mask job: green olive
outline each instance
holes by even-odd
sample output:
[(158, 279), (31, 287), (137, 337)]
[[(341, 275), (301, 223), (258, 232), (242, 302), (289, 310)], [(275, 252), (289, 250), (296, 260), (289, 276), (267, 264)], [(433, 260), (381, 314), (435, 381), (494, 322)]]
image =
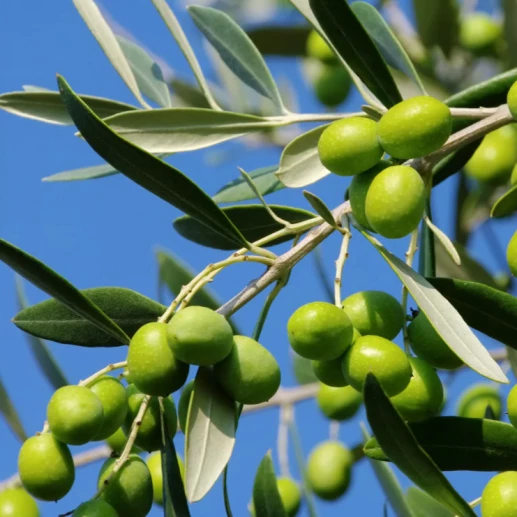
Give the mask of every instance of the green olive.
[(327, 43), (320, 35), (316, 30), (311, 30), (308, 36), (306, 44), (306, 50), (307, 56), (315, 58), (322, 62), (327, 63), (335, 63), (337, 60), (336, 56), (331, 48)]
[(0, 517), (39, 517), (40, 515), (36, 501), (22, 488), (13, 488), (5, 490), (0, 493)]
[[(149, 469), (151, 475), (153, 488), (153, 499), (156, 504), (163, 505), (163, 476), (161, 456), (161, 452), (155, 452), (146, 458), (146, 463)], [(184, 481), (184, 466), (181, 457), (177, 454), (177, 459), (181, 477)]]
[(410, 166), (399, 165), (388, 167), (381, 171), (373, 180), (366, 195), (365, 206), (365, 213), (371, 228), (384, 237), (393, 239), (404, 237), (416, 229), (424, 214), (426, 199), (426, 190), (424, 182), (418, 172)]
[(431, 324), (423, 312), (420, 312), (408, 327), (408, 335), (412, 349), (417, 356), (423, 359), (436, 368), (451, 370), (458, 368), (463, 365), (463, 361), (450, 349)]
[(353, 328), (349, 318), (343, 311), (334, 305), (326, 302), (312, 302), (297, 309), (290, 318), (287, 325), (289, 341), (294, 351), (302, 357), (315, 360), (329, 360), (338, 358), (351, 344), (353, 337)]
[(416, 96), (403, 101), (390, 108), (382, 117), (378, 124), (378, 134), (380, 142), (385, 152), (396, 158), (405, 159), (422, 157), (439, 149), (447, 140), (451, 134), (452, 128), (452, 117), (449, 107), (435, 98), (427, 96)]
[(18, 470), (23, 487), (34, 497), (46, 501), (56, 501), (64, 497), (72, 488), (75, 478), (75, 470), (71, 453), (67, 445), (59, 441), (49, 432), (27, 439), (23, 444), (19, 452), (18, 461)]
[(417, 422), (426, 420), (438, 414), (442, 406), (444, 396), (442, 384), (434, 368), (421, 358), (411, 357), (409, 360), (412, 367), (412, 376), (408, 385), (402, 392), (391, 398), (391, 402), (405, 420), (412, 422)]
[[(115, 475), (104, 488), (100, 497), (115, 509), (119, 516), (143, 517), (147, 516), (151, 508), (153, 500), (153, 489), (151, 475), (145, 462), (137, 455), (132, 454)], [(99, 473), (98, 482), (98, 488), (101, 488), (110, 475), (116, 462), (116, 458), (109, 458), (103, 465)]]
[(47, 418), (50, 429), (57, 439), (65, 443), (73, 445), (81, 445), (93, 440), (102, 429), (104, 418), (103, 406), (98, 396), (85, 386), (64, 386), (56, 391), (51, 398), (47, 407)]
[(462, 47), (475, 54), (482, 55), (491, 54), (501, 39), (503, 32), (501, 23), (500, 23), (486, 13), (476, 12), (464, 17), (460, 25), (459, 40)]
[(344, 102), (348, 96), (350, 92), (352, 84), (352, 80), (347, 70), (340, 64), (328, 65), (323, 66), (314, 83), (314, 91), (319, 101), (324, 105), (330, 107), (335, 107)]
[[(517, 81), (513, 83), (513, 84), (509, 90), (507, 96), (507, 101), (508, 107), (514, 119), (517, 119)], [(512, 185), (516, 182), (512, 181)], [(512, 177), (513, 179), (513, 175), (512, 173)]]
[(276, 360), (270, 352), (255, 340), (249, 337), (236, 335), (231, 353), (222, 361), (214, 366), (213, 371), (219, 384), (232, 399), (243, 404), (259, 404), (267, 401), (276, 393), (280, 385), (281, 377), (280, 369)]
[(101, 428), (94, 437), (94, 440), (102, 440), (106, 439), (116, 432), (124, 422), (128, 411), (127, 396), (125, 388), (119, 380), (110, 376), (102, 376), (88, 386), (91, 391), (97, 395), (103, 407), (104, 418)]
[(312, 450), (308, 458), (307, 465), (307, 482), (315, 494), (322, 499), (332, 501), (337, 499), (345, 493), (350, 483), (352, 462), (353, 462), (351, 453), (342, 443), (335, 441), (327, 441), (320, 444)]
[(517, 276), (517, 230), (511, 238), (509, 242), (507, 247), (506, 256), (510, 271), (513, 276)]
[(481, 509), (482, 517), (515, 517), (517, 505), (517, 472), (513, 471), (508, 471), (497, 474), (493, 477), (484, 488), (481, 499)]
[(101, 499), (94, 499), (83, 503), (73, 512), (72, 517), (119, 517), (119, 515), (112, 506), (105, 501)]
[(131, 380), (141, 391), (149, 395), (166, 397), (181, 387), (186, 381), (189, 371), (189, 365), (177, 359), (168, 343), (167, 334), (167, 323), (152, 322), (145, 325), (137, 331), (131, 340), (127, 360), (128, 369)]
[(344, 356), (343, 365), (343, 373), (349, 384), (358, 391), (362, 392), (367, 373), (373, 373), (388, 396), (394, 396), (400, 393), (408, 386), (412, 373), (411, 366), (405, 352), (392, 342), (379, 336), (361, 336), (349, 349)]
[(377, 122), (364, 117), (350, 117), (333, 122), (321, 134), (318, 144), (318, 151), (321, 162), (327, 169), (336, 174), (344, 176), (350, 176), (367, 171), (381, 160), (383, 154), (383, 150), (378, 141), (377, 134)]
[(325, 416), (332, 420), (341, 421), (350, 419), (357, 413), (362, 403), (362, 395), (351, 386), (337, 387), (332, 387), (321, 383), (316, 399), (318, 406)]
[(514, 386), (510, 391), (507, 398), (507, 411), (509, 419), (512, 425), (517, 428), (517, 386)]
[(168, 325), (167, 333), (169, 345), (177, 358), (185, 363), (206, 366), (216, 364), (230, 354), (233, 344), (233, 335), (231, 327), (227, 320), (223, 316), (208, 308), (197, 306), (189, 306), (175, 314)]
[(473, 386), (464, 391), (460, 396), (457, 409), (458, 416), (469, 418), (483, 418), (489, 405), (497, 420), (501, 419), (502, 409), (502, 404), (501, 397), (497, 388), (489, 384), (480, 383)]

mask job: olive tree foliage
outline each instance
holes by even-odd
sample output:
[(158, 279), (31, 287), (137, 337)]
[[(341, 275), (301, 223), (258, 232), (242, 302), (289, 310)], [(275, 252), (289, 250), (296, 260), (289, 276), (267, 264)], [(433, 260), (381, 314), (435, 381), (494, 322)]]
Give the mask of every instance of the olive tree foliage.
[[(48, 379), (56, 389), (69, 384), (44, 340), (86, 347), (123, 347), (143, 324), (167, 321), (190, 305), (208, 306), (228, 319), (254, 297), (265, 296), (253, 335), (257, 341), (279, 290), (288, 289), (290, 271), (334, 232), (342, 236), (334, 280), (326, 285), (329, 301), (341, 308), (341, 287), (351, 234), (368, 241), (401, 281), (404, 315), (410, 295), (438, 335), (468, 368), (497, 383), (508, 383), (506, 364), (516, 368), (517, 300), (510, 294), (511, 276), (494, 278), (467, 250), (472, 234), (517, 210), (517, 187), (511, 187), (508, 169), (495, 180), (482, 174), (471, 160), (486, 135), (514, 122), (506, 98), (517, 77), (517, 42), (513, 33), (517, 4), (504, 0), (505, 24), (486, 45), (473, 41), (464, 22), (468, 17), (453, 0), (412, 0), (417, 26), (413, 28), (395, 0), (385, 0), (378, 5), (340, 0), (291, 0), (284, 8), (299, 10), (303, 22), (293, 26), (263, 25), (247, 32), (224, 12), (215, 8), (191, 5), (187, 11), (210, 46), (215, 62), (225, 72), (225, 89), (210, 83), (167, 0), (151, 0), (192, 69), (195, 83), (168, 76), (150, 54), (127, 38), (116, 34), (93, 0), (74, 0), (75, 6), (110, 61), (135, 98), (135, 105), (76, 93), (74, 86), (58, 75), (56, 91), (33, 87), (0, 95), (0, 108), (16, 115), (52, 124), (75, 125), (81, 138), (107, 163), (63, 172), (44, 178), (48, 182), (89, 180), (120, 174), (185, 213), (173, 223), (178, 234), (204, 247), (228, 250), (228, 257), (195, 274), (177, 256), (161, 251), (157, 256), (160, 280), (176, 296), (169, 307), (127, 289), (114, 287), (80, 290), (49, 267), (14, 244), (0, 238), (0, 260), (17, 272), (20, 311), (12, 321), (28, 335), (33, 352)], [(412, 229), (405, 258), (391, 253), (389, 240), (380, 241), (354, 211), (348, 198), (335, 208), (308, 191), (302, 191), (313, 210), (267, 203), (267, 195), (281, 189), (307, 187), (331, 173), (320, 161), (317, 142), (330, 123), (347, 118), (362, 118), (376, 122), (403, 99), (428, 95), (439, 98), (450, 111), (453, 133), (434, 150), (406, 160), (393, 158), (391, 165), (411, 166), (425, 183), (426, 209), (418, 227)], [(409, 425), (400, 415), (373, 373), (366, 376), (363, 393), (369, 428), (363, 427), (365, 441), (353, 449), (351, 463), (369, 458), (393, 511), (399, 516), (474, 515), (472, 508), (452, 486), (443, 472), (453, 470), (492, 471), (512, 470), (517, 456), (517, 429), (491, 418), (438, 417)], [(307, 358), (295, 357), (294, 366), (300, 387), (281, 387), (269, 401), (256, 405), (237, 405), (222, 392), (209, 366), (198, 367), (185, 425), (180, 426), (186, 436), (184, 484), (162, 399), (159, 405), (162, 435), (163, 509), (166, 516), (186, 517), (196, 512), (190, 504), (203, 498), (222, 475), (227, 516), (233, 515), (225, 475), (232, 453), (238, 421), (248, 412), (280, 406), (282, 445), (289, 428), (297, 439), (292, 414), (296, 402), (317, 396), (319, 388)], [(308, 39), (317, 32), (331, 50), (332, 69), (351, 79), (364, 101), (361, 112), (298, 113), (288, 108), (289, 102), (271, 74), (265, 58), (269, 55), (305, 60), (308, 77), (321, 79), (329, 66), (321, 56), (307, 55)], [(279, 164), (241, 173), (212, 197), (185, 174), (165, 161), (168, 155), (204, 149), (237, 138), (283, 148)], [(257, 468), (252, 497), (255, 514), (262, 517), (286, 516), (269, 453)], [(205, 286), (222, 271), (244, 261), (262, 264), (266, 270), (223, 304)], [(454, 176), (458, 177), (453, 236), (448, 236), (434, 224), (431, 210), (434, 187)], [(152, 403), (147, 395), (140, 402), (113, 470), (120, 471), (130, 459), (141, 420)], [(0, 411), (22, 442), (28, 438), (4, 387), (0, 383)], [(30, 307), (24, 298), (21, 276), (50, 295), (51, 299)], [(301, 458), (301, 491), (310, 515), (317, 515), (312, 485)], [(107, 445), (73, 457), (77, 466), (103, 459), (113, 453)], [(109, 365), (79, 384), (85, 387), (111, 371), (126, 372), (124, 347), (118, 363)], [(471, 329), (500, 341), (502, 348), (490, 354)], [(393, 464), (416, 485), (404, 494), (395, 478)], [(282, 128), (312, 121), (318, 126), (294, 137)], [(21, 485), (16, 473), (1, 485), (3, 490)], [(490, 72), (484, 81), (469, 85), (468, 78), (484, 71)], [(405, 322), (402, 329), (405, 347), (409, 354), (409, 338)], [(113, 479), (110, 475), (94, 497), (99, 497)], [(280, 255), (267, 248), (283, 243)], [(327, 92), (318, 91), (321, 99), (328, 100)], [(418, 248), (419, 264), (412, 263)]]

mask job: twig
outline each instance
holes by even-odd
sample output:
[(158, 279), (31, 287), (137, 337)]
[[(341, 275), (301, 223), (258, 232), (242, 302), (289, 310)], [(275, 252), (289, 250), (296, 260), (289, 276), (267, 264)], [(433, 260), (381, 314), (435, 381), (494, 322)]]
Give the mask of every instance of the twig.
[(337, 441), (339, 438), (340, 422), (335, 420), (331, 420), (329, 426), (329, 439), (333, 441)]
[(78, 386), (87, 386), (94, 381), (100, 377), (108, 373), (117, 369), (125, 368), (127, 365), (127, 361), (120, 361), (122, 362), (113, 363), (108, 365), (90, 376), (84, 380), (79, 382)]
[(291, 405), (282, 405), (280, 408), (278, 433), (277, 442), (277, 452), (281, 476), (290, 478), (288, 447), (288, 439), (289, 425), (292, 419), (293, 410)]
[(348, 217), (345, 215), (341, 218), (341, 222), (343, 230), (343, 235), (339, 255), (336, 261), (336, 274), (334, 284), (334, 299), (336, 307), (341, 307), (341, 298), (342, 276), (345, 262), (348, 257), (348, 250), (350, 241), (352, 237), (349, 227)]

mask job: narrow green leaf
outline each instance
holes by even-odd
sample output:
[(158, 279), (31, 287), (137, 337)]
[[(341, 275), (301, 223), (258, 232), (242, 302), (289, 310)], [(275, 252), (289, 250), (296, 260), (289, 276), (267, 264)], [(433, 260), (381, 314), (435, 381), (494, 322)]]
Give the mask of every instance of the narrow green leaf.
[(517, 211), (517, 185), (512, 187), (496, 201), (492, 207), (490, 214), (491, 217), (498, 218), (507, 216), (511, 215)]
[(215, 232), (233, 242), (240, 247), (249, 245), (227, 217), (205, 192), (186, 176), (178, 170), (130, 143), (115, 133), (92, 112), (74, 93), (63, 78), (58, 77), (58, 82), (63, 100), (81, 134), (93, 149), (104, 159), (116, 169), (141, 186), (172, 205), (205, 224)]
[(507, 353), (507, 358), (510, 364), (511, 369), (515, 377), (517, 378), (517, 350), (514, 349), (509, 347), (506, 347)]
[[(285, 227), (273, 219), (264, 206), (258, 205), (241, 205), (229, 206), (222, 209), (226, 216), (233, 222), (244, 237), (250, 242), (255, 242)], [(241, 246), (235, 246), (234, 242), (222, 236), (195, 219), (184, 215), (173, 222), (174, 229), (184, 237), (203, 246), (225, 250), (235, 250)], [(268, 205), (276, 215), (291, 223), (297, 223), (314, 218), (314, 214), (304, 210), (292, 207), (277, 205)], [(271, 246), (294, 239), (294, 234), (289, 234), (269, 242), (265, 246)]]
[(381, 447), (402, 472), (418, 486), (445, 506), (463, 517), (474, 517), (475, 514), (468, 504), (455, 490), (430, 457), (420, 446), (415, 436), (396, 410), (373, 374), (369, 373), (366, 379), (364, 391), (364, 398), (368, 421)]
[(435, 187), (454, 174), (460, 171), (470, 159), (478, 147), (482, 140), (478, 140), (463, 147), (440, 162), (433, 170), (433, 187)]
[(428, 280), (456, 309), (467, 324), (493, 338), (517, 350), (517, 298), (496, 288), (479, 283), (454, 279), (437, 278)]
[(323, 201), (317, 196), (308, 191), (304, 190), (303, 194), (312, 207), (323, 219), (326, 222), (332, 227), (337, 228), (337, 225), (334, 217), (331, 211)]
[(115, 36), (130, 66), (136, 80), (138, 86), (142, 94), (162, 107), (166, 108), (171, 106), (171, 98), (169, 88), (164, 79), (162, 69), (144, 49), (135, 43), (121, 36)]
[(223, 475), (223, 493), (225, 509), (227, 517), (233, 517), (233, 513), (232, 513), (229, 493), (228, 486), (228, 465), (227, 465), (224, 470)]
[(390, 72), (379, 51), (373, 42), (368, 33), (359, 21), (348, 4), (342, 0), (310, 0), (309, 3), (312, 10), (326, 34), (338, 52), (350, 67), (378, 99), (388, 108), (402, 101), (402, 97)]
[(129, 64), (111, 28), (103, 16), (96, 3), (92, 0), (73, 0), (74, 5), (113, 66), (117, 72), (137, 99), (144, 107), (148, 108), (149, 106), (143, 98), (138, 87), (137, 82)]
[(262, 55), (289, 56), (297, 56), (301, 57), (306, 55), (306, 47), (307, 39), (311, 29), (307, 26), (284, 26), (272, 25), (270, 26), (262, 26), (248, 31), (247, 33), (251, 40)]
[(264, 517), (286, 517), (286, 513), (278, 490), (276, 477), (270, 451), (269, 451), (259, 465), (255, 478), (253, 488), (253, 503), (255, 514)]
[(251, 133), (277, 126), (279, 122), (273, 122), (257, 116), (197, 108), (172, 108), (168, 109), (143, 110), (133, 113), (137, 116), (117, 116), (110, 118), (105, 121), (108, 126), (128, 141), (152, 153), (169, 153), (191, 151), (204, 148)]
[(416, 84), (422, 94), (426, 94), (424, 86), (418, 74), (409, 57), (389, 26), (379, 12), (373, 5), (360, 1), (351, 4), (351, 8), (354, 13), (362, 25), (376, 44), (381, 54), (388, 64), (402, 72)]
[(209, 108), (211, 107), (205, 96), (198, 86), (191, 84), (188, 81), (174, 77), (170, 81), (170, 85), (174, 93), (175, 99), (180, 101), (181, 105), (186, 107)]
[[(407, 424), (415, 439), (442, 471), (499, 471), (510, 470), (514, 468), (517, 460), (517, 430), (510, 424), (494, 420), (447, 416), (429, 419), (424, 422)], [(364, 449), (366, 456), (381, 461), (396, 461), (379, 436), (375, 436), (365, 444)]]
[[(25, 92), (17, 92), (5, 93), (0, 95), (0, 108), (6, 111), (19, 116), (57, 125), (67, 125), (74, 124), (58, 92), (48, 91), (37, 92), (29, 91)], [(104, 118), (123, 112), (137, 110), (134, 106), (120, 102), (105, 98), (81, 95), (81, 98), (99, 117)]]
[[(70, 384), (54, 358), (45, 341), (29, 334), (26, 334), (30, 348), (40, 368), (51, 385), (56, 390), (64, 386)], [(25, 295), (21, 278), (17, 274), (16, 279), (16, 287), (17, 299), (20, 311), (28, 308), (28, 303)]]
[(73, 285), (39, 260), (4, 240), (0, 238), (0, 260), (17, 272), (36, 286), (66, 306), (72, 311), (88, 320), (94, 325), (117, 340), (119, 344), (129, 344), (129, 338), (125, 332), (96, 305), (86, 297)]
[[(89, 320), (84, 318), (56, 299), (50, 299), (29, 307), (19, 312), (12, 321), (22, 330), (32, 335), (57, 342), (89, 347), (107, 347), (118, 346), (122, 344), (121, 340), (108, 333)], [(78, 291), (82, 298), (99, 309), (126, 333), (131, 336), (144, 324), (154, 321), (165, 312), (166, 307), (132, 290), (118, 287), (100, 287)], [(128, 337), (123, 343), (130, 342)]]
[(190, 403), (185, 441), (186, 478), (186, 489), (187, 497), (190, 502), (195, 502), (203, 498), (212, 487), (223, 471), (231, 456), (235, 441), (235, 403), (221, 391), (210, 368), (200, 367), (196, 376), (193, 392)]
[[(380, 462), (367, 457), (370, 464), (378, 481), (381, 486), (384, 493), (397, 517), (414, 517), (403, 494), (402, 489), (394, 471), (385, 463)], [(364, 440), (366, 441), (371, 438), (365, 425), (361, 421), (361, 428)]]
[(449, 237), (440, 229), (435, 225), (428, 219), (426, 219), (425, 224), (438, 240), (450, 256), (453, 261), (456, 265), (461, 266), (461, 259), (458, 252)]
[(419, 307), (425, 314), (437, 332), (452, 350), (469, 366), (477, 372), (492, 380), (503, 383), (509, 382), (500, 367), (474, 334), (453, 305), (427, 280), (416, 272), (397, 257), (392, 254), (375, 239), (366, 233), (362, 232), (365, 237), (370, 241), (388, 263), (407, 289)]
[(414, 517), (455, 517), (455, 513), (451, 512), (432, 497), (425, 492), (414, 486), (408, 488), (406, 495), (406, 499)]
[(504, 24), (503, 24), (506, 43), (505, 56), (505, 62), (511, 67), (515, 67), (517, 64), (517, 34), (515, 31), (515, 26), (517, 26), (517, 0), (502, 0), (503, 15)]
[(1, 379), (0, 380), (0, 413), (2, 414), (10, 428), (20, 441), (20, 442), (24, 442), (28, 437), (21, 422), (20, 418), (7, 392)]
[[(228, 183), (219, 189), (212, 199), (218, 204), (225, 203), (233, 203), (241, 201), (250, 200), (256, 198), (255, 194), (241, 175)], [(254, 182), (256, 187), (263, 196), (284, 188), (284, 186), (279, 180), (275, 174), (279, 166), (270, 166), (253, 170), (248, 173)]]
[(93, 166), (82, 168), (65, 171), (42, 178), (42, 181), (47, 182), (60, 182), (79, 181), (93, 179), (98, 179), (111, 176), (120, 173), (110, 165), (105, 163), (101, 165)]
[(263, 96), (270, 99), (276, 106), (279, 113), (284, 113), (285, 109), (277, 87), (265, 62), (260, 53), (246, 34), (226, 13), (209, 7), (197, 6), (190, 6), (188, 10), (195, 24), (216, 50), (228, 67), (246, 84)]
[[(212, 109), (217, 110), (221, 108), (213, 96), (197, 59), (179, 22), (171, 9), (168, 5), (166, 0), (151, 0), (180, 48), (193, 72), (196, 79), (205, 97), (208, 104)], [(178, 86), (173, 84), (175, 91)]]
[[(423, 276), (432, 277), (436, 276), (436, 262), (435, 241), (434, 236), (427, 224), (423, 220), (421, 227), (419, 249), (419, 266), (418, 271)], [(430, 199), (428, 199), (426, 205), (426, 213), (430, 219), (431, 217), (431, 208)]]

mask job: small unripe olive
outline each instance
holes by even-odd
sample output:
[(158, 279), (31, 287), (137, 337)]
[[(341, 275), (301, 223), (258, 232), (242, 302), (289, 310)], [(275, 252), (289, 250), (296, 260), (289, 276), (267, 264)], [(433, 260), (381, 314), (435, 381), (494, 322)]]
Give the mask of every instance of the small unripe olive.
[(497, 388), (492, 385), (480, 383), (473, 386), (464, 391), (461, 395), (458, 403), (457, 412), (458, 416), (469, 418), (484, 418), (488, 406), (490, 406), (494, 414), (495, 419), (499, 420), (502, 413), (502, 404), (501, 397)]
[(215, 378), (226, 393), (234, 400), (243, 404), (257, 404), (265, 402), (271, 398), (279, 388), (281, 380), (280, 369), (276, 360), (269, 351), (252, 338), (235, 335), (234, 344), (231, 352), (224, 360), (214, 366)]
[(361, 336), (349, 349), (344, 356), (343, 365), (344, 376), (352, 387), (361, 392), (368, 373), (373, 373), (388, 396), (394, 396), (401, 392), (408, 386), (412, 373), (411, 366), (405, 352), (392, 342), (379, 336)]
[(483, 55), (489, 54), (494, 50), (502, 36), (502, 27), (500, 23), (486, 13), (476, 12), (465, 17), (460, 24), (459, 41), (462, 47), (476, 54)]
[(94, 499), (83, 503), (73, 512), (72, 517), (119, 517), (119, 515), (112, 506), (105, 501), (101, 499)]
[(351, 476), (352, 455), (348, 449), (342, 444), (336, 441), (327, 441), (320, 444), (312, 450), (308, 458), (307, 465), (307, 480), (315, 495), (325, 500), (336, 500), (345, 493), (349, 485)]
[(124, 422), (128, 409), (126, 389), (118, 379), (110, 376), (103, 376), (98, 379), (88, 386), (91, 391), (96, 394), (102, 404), (104, 417), (102, 426), (95, 436), (93, 440), (104, 440), (111, 436)]
[(418, 357), (423, 359), (436, 368), (449, 370), (453, 370), (461, 366), (463, 362), (447, 345), (431, 324), (423, 312), (420, 312), (410, 324), (408, 327), (408, 335), (412, 349)]
[(81, 445), (93, 440), (102, 428), (104, 417), (103, 406), (99, 398), (94, 392), (83, 386), (64, 386), (56, 391), (51, 398), (47, 408), (47, 418), (50, 430), (63, 443), (74, 445)]
[(378, 233), (387, 238), (400, 238), (407, 235), (417, 228), (424, 214), (426, 198), (426, 191), (424, 182), (418, 172), (410, 166), (399, 165), (385, 168), (374, 178), (367, 192), (365, 203), (365, 213), (370, 226)]
[[(107, 444), (114, 452), (118, 453), (122, 452), (127, 441), (127, 438), (120, 426), (115, 432), (106, 439)], [(131, 452), (136, 453), (141, 452), (141, 449), (133, 445)]]
[(190, 401), (192, 394), (194, 386), (194, 380), (190, 380), (184, 387), (181, 393), (180, 398), (178, 404), (178, 417), (180, 428), (184, 434), (186, 432), (188, 412)]
[(324, 39), (320, 36), (318, 32), (312, 29), (308, 36), (306, 44), (306, 52), (308, 56), (319, 60), (325, 63), (333, 63), (337, 61), (336, 56), (331, 48)]
[(168, 343), (167, 334), (167, 324), (158, 322), (152, 322), (141, 327), (135, 334), (131, 340), (127, 360), (128, 369), (131, 380), (142, 392), (150, 395), (166, 397), (181, 387), (186, 381), (190, 365), (177, 359)]
[[(144, 450), (149, 452), (161, 449), (162, 443), (160, 412), (160, 408), (158, 398), (152, 397), (139, 427), (135, 443), (139, 447)], [(137, 415), (145, 395), (137, 389), (135, 385), (131, 384), (127, 389), (128, 401), (129, 409), (123, 429), (128, 435), (134, 420)], [(177, 429), (177, 417), (174, 401), (170, 398), (163, 398), (164, 416), (166, 422), (170, 437), (173, 438)]]
[(369, 230), (373, 231), (367, 219), (365, 210), (366, 196), (369, 188), (373, 180), (381, 171), (390, 166), (390, 162), (382, 159), (379, 163), (367, 171), (353, 177), (349, 187), (349, 198), (353, 213), (353, 215), (357, 222)]
[(417, 422), (429, 419), (434, 416), (440, 411), (443, 401), (443, 386), (434, 368), (425, 361), (419, 358), (411, 357), (409, 360), (412, 367), (412, 376), (408, 385), (402, 392), (391, 398), (391, 402), (405, 420), (412, 422)]
[(378, 141), (377, 134), (377, 122), (364, 117), (351, 117), (332, 122), (321, 134), (318, 144), (318, 151), (321, 162), (327, 169), (336, 174), (344, 176), (350, 176), (364, 172), (378, 163), (382, 156), (383, 150)]
[(0, 517), (39, 517), (40, 515), (36, 501), (22, 488), (13, 488), (5, 490), (0, 493)]
[(18, 461), (18, 470), (23, 487), (34, 497), (46, 501), (57, 501), (66, 495), (72, 487), (75, 479), (75, 469), (70, 451), (66, 444), (59, 441), (49, 432), (30, 438), (24, 442), (19, 452)]
[[(114, 508), (119, 516), (143, 517), (147, 516), (151, 508), (153, 499), (153, 489), (151, 475), (145, 462), (137, 455), (132, 454), (117, 473), (110, 479), (109, 484), (104, 487), (100, 497)], [(98, 488), (100, 489), (109, 477), (116, 461), (116, 458), (109, 458), (103, 465), (99, 473), (98, 482)]]
[(399, 302), (391, 295), (381, 291), (369, 290), (355, 293), (343, 300), (342, 305), (344, 311), (350, 319), (355, 329), (362, 335), (376, 335), (390, 340), (395, 338), (402, 328), (404, 317), (404, 312)]
[[(146, 458), (146, 463), (149, 469), (151, 475), (153, 488), (153, 499), (156, 504), (163, 505), (163, 475), (161, 459), (161, 452), (155, 452)], [(184, 481), (184, 466), (181, 457), (177, 454), (177, 459), (181, 477)]]
[(330, 107), (335, 107), (345, 101), (350, 91), (352, 84), (352, 80), (347, 70), (339, 64), (327, 65), (322, 68), (314, 83), (314, 92), (319, 101), (324, 105)]
[[(507, 96), (507, 101), (508, 107), (513, 117), (513, 118), (517, 120), (517, 81), (513, 83), (513, 84), (509, 90)], [(514, 183), (512, 180), (512, 184)]]
[(514, 386), (510, 391), (508, 395), (507, 402), (507, 411), (509, 419), (512, 425), (517, 428), (517, 386)]
[(216, 364), (225, 358), (231, 351), (233, 344), (233, 335), (231, 327), (227, 320), (223, 316), (208, 308), (197, 306), (189, 306), (175, 314), (168, 325), (167, 334), (169, 344), (175, 356), (184, 363), (206, 366)]
[(337, 387), (332, 387), (321, 383), (316, 399), (318, 406), (325, 416), (332, 420), (341, 421), (352, 418), (358, 411), (362, 403), (362, 395), (351, 386)]
[(509, 242), (507, 247), (506, 256), (510, 271), (513, 276), (517, 276), (517, 230), (511, 238)]
[(403, 101), (390, 108), (382, 117), (378, 124), (378, 134), (381, 145), (387, 153), (396, 158), (405, 159), (422, 157), (439, 149), (448, 139), (452, 130), (452, 117), (449, 107), (435, 98), (427, 96), (416, 96)]
[(353, 337), (353, 328), (349, 318), (341, 309), (332, 304), (325, 302), (311, 302), (297, 309), (290, 318), (287, 325), (289, 341), (292, 347), (297, 354), (308, 359), (319, 360), (330, 360), (339, 357), (351, 344)]
[(517, 505), (517, 472), (513, 471), (507, 471), (495, 475), (488, 483), (483, 490), (481, 500), (481, 511), (482, 517), (515, 517)]
[(515, 124), (511, 124), (493, 131), (485, 136), (480, 144), (464, 168), (466, 175), (482, 183), (491, 183), (498, 184), (507, 181), (517, 161), (517, 132), (515, 128)]

